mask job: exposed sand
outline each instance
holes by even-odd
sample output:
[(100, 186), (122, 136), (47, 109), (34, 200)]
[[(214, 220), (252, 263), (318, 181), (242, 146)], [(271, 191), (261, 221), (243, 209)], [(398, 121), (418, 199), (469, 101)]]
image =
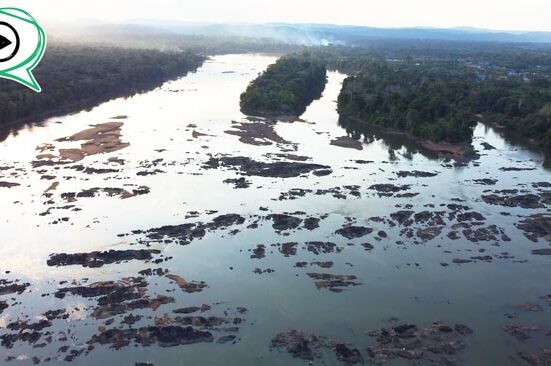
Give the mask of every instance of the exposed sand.
[[(121, 132), (122, 122), (109, 122), (96, 125), (91, 128), (81, 131), (71, 136), (58, 139), (57, 142), (80, 141), (87, 141), (82, 143), (80, 148), (63, 149), (59, 149), (59, 158), (63, 160), (79, 161), (87, 156), (117, 151), (127, 147), (131, 144), (121, 142)], [(52, 159), (54, 155), (48, 154), (42, 154), (36, 157), (39, 159)]]
[(341, 136), (334, 139), (329, 143), (332, 145), (337, 146), (345, 148), (349, 148), (359, 150), (363, 150), (363, 144), (359, 141), (355, 139), (348, 136)]

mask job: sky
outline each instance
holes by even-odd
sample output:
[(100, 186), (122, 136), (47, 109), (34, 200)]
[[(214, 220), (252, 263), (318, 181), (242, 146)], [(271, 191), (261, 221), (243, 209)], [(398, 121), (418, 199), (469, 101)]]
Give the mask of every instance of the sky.
[(551, 31), (551, 0), (329, 0), (142, 0), (0, 0), (0, 6), (15, 6), (22, 7), (31, 12), (37, 20), (47, 23), (79, 21), (85, 19), (92, 19), (120, 23), (142, 20), (226, 23), (262, 23), (275, 22), (340, 24), (379, 27), (436, 27), (441, 28), (464, 27), (472, 27), (501, 30), (514, 30)]

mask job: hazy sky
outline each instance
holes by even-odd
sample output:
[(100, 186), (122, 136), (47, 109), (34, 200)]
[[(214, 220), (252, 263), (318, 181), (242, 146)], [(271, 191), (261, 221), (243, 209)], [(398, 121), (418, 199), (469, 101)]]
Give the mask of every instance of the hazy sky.
[(32, 12), (37, 19), (46, 21), (69, 21), (81, 19), (96, 19), (117, 22), (139, 19), (146, 19), (203, 22), (261, 23), (266, 22), (294, 22), (348, 24), (381, 27), (402, 27), (415, 26), (448, 27), (465, 26), (494, 29), (525, 30), (542, 30), (551, 31), (551, 0), (328, 0), (142, 0), (0, 0), (0, 6), (18, 6), (25, 7)]

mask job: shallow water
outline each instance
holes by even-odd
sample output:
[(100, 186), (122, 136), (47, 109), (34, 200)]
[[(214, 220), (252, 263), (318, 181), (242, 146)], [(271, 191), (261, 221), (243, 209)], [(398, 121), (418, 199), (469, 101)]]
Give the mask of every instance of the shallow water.
[[(68, 326), (72, 332), (67, 342), (55, 337), (42, 349), (25, 342), (16, 342), (12, 349), (0, 348), (1, 359), (19, 357), (15, 364), (31, 364), (34, 356), (58, 365), (66, 355), (57, 348), (68, 343), (72, 349), (81, 349), (105, 321), (92, 318), (95, 299), (69, 295), (60, 300), (51, 294), (74, 280), (79, 283), (121, 279), (147, 268), (163, 268), (188, 280), (205, 281), (209, 286), (199, 293), (185, 293), (164, 277), (147, 277), (149, 296), (159, 294), (174, 297), (175, 303), (131, 312), (145, 317), (133, 327), (151, 325), (154, 319), (177, 308), (205, 304), (212, 305), (212, 315), (222, 316), (224, 310), (246, 307), (236, 344), (199, 343), (174, 347), (124, 347), (117, 351), (104, 344), (72, 360), (76, 365), (153, 363), (157, 365), (210, 365), (305, 364), (280, 350), (270, 350), (271, 339), (281, 330), (300, 329), (352, 344), (362, 352), (374, 341), (366, 333), (392, 324), (390, 318), (428, 328), (435, 321), (467, 324), (475, 333), (465, 338), (466, 349), (456, 356), (466, 365), (523, 365), (516, 351), (533, 350), (550, 343), (551, 309), (540, 297), (551, 293), (551, 268), (548, 255), (532, 255), (531, 250), (551, 247), (548, 241), (532, 242), (514, 225), (531, 214), (549, 212), (548, 202), (531, 209), (488, 204), (481, 199), (486, 190), (518, 189), (540, 194), (549, 189), (532, 187), (533, 182), (551, 182), (551, 174), (542, 168), (542, 156), (510, 144), (491, 129), (478, 124), (473, 144), (482, 156), (462, 167), (432, 156), (395, 137), (385, 137), (363, 126), (348, 126), (348, 132), (362, 139), (362, 150), (330, 145), (332, 139), (347, 135), (336, 111), (336, 100), (344, 75), (331, 71), (323, 97), (312, 104), (298, 122), (278, 122), (273, 129), (285, 142), (262, 141), (267, 145), (251, 145), (226, 132), (247, 121), (239, 110), (239, 95), (256, 75), (276, 59), (262, 55), (232, 55), (215, 57), (196, 72), (147, 93), (106, 102), (91, 110), (48, 120), (40, 127), (23, 129), (0, 144), (0, 180), (21, 184), (11, 188), (0, 188), (0, 200), (4, 213), (0, 219), (2, 271), (12, 271), (0, 277), (31, 283), (24, 293), (1, 296), (10, 306), (0, 314), (2, 326), (19, 318), (31, 320), (48, 310), (63, 308), (72, 316), (55, 320), (49, 330), (54, 334)], [(160, 249), (167, 260), (159, 264), (135, 260), (91, 269), (77, 265), (56, 267), (46, 265), (49, 254), (147, 248), (145, 234), (122, 235), (167, 225), (211, 221), (215, 216), (232, 213), (243, 216), (244, 224), (210, 231), (185, 246), (170, 241), (149, 243), (150, 248)], [(56, 142), (93, 125), (110, 121), (122, 121), (121, 140), (131, 145), (116, 152), (89, 156), (76, 163), (33, 168), (39, 144), (54, 144), (53, 155), (61, 148), (79, 147), (80, 142)], [(249, 157), (258, 161), (289, 160), (269, 154), (289, 154), (309, 157), (306, 162), (329, 166), (332, 172), (324, 177), (308, 173), (289, 178), (246, 176), (251, 186), (240, 190), (223, 180), (242, 177), (239, 168), (204, 169), (203, 164), (220, 154)], [(465, 205), (485, 218), (478, 227), (496, 226), (502, 231), (496, 239), (474, 242), (461, 235), (454, 241), (446, 235), (458, 221), (448, 218), (450, 203)], [(412, 223), (412, 238), (401, 232), (405, 225), (389, 226), (390, 214), (400, 210), (446, 211), (440, 234), (426, 241), (415, 235), (422, 223)], [(147, 185), (151, 193), (128, 198), (100, 196), (67, 202), (60, 194), (96, 187), (134, 188)], [(322, 217), (317, 229), (298, 228), (276, 232), (266, 215), (288, 212), (299, 218)], [(355, 275), (359, 284), (334, 292), (316, 286), (309, 272)], [(505, 324), (537, 325), (543, 329), (522, 343), (502, 330)], [(349, 223), (374, 229), (372, 234), (350, 240), (334, 232)], [(343, 251), (317, 255), (302, 248), (307, 241), (333, 242)], [(372, 184), (412, 185), (407, 190), (388, 197), (379, 195)], [(117, 169), (111, 174), (87, 174), (68, 168), (78, 164), (88, 167)], [(272, 243), (299, 242), (296, 255), (285, 257)], [(334, 261), (332, 268), (294, 267), (300, 261)], [(396, 172), (413, 170), (437, 173), (434, 177), (398, 177)], [(467, 259), (480, 255), (491, 255), (493, 260), (459, 264), (451, 263), (454, 258)], [(291, 189), (314, 190), (291, 200), (278, 198)], [(512, 306), (528, 302), (542, 306), (542, 312), (526, 312)], [(258, 243), (267, 246), (264, 259), (250, 258)], [(328, 352), (315, 364), (339, 364), (334, 355)], [(479, 185), (472, 180), (484, 178), (497, 179), (495, 185)], [(50, 198), (43, 195), (52, 182), (60, 182)], [(320, 191), (339, 187), (344, 197)], [(116, 328), (126, 314), (120, 314), (108, 328)], [(273, 273), (253, 274), (254, 268), (273, 269)], [(502, 167), (521, 167), (535, 170), (503, 171)], [(74, 206), (41, 215), (50, 207)], [(157, 169), (161, 171), (147, 177), (136, 173)], [(124, 159), (124, 166), (107, 160), (114, 157)], [(419, 193), (413, 197), (395, 197), (404, 192)], [(490, 143), (496, 150), (483, 150), (482, 142)], [(375, 248), (367, 252), (361, 244), (368, 242)], [(387, 364), (409, 364), (396, 358)], [(374, 222), (371, 217), (385, 218), (387, 222)], [(198, 211), (197, 217), (185, 218), (192, 211)], [(377, 235), (383, 229), (389, 237)], [(258, 228), (247, 226), (258, 221)]]

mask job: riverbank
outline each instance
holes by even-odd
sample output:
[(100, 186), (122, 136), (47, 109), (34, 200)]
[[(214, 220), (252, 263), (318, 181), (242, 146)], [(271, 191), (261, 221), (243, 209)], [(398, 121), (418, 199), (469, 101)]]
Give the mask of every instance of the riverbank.
[(376, 125), (355, 117), (345, 115), (341, 115), (341, 118), (345, 118), (367, 126), (371, 128), (379, 130), (384, 133), (391, 135), (399, 136), (407, 139), (411, 142), (426, 150), (443, 158), (450, 158), (459, 161), (467, 161), (476, 159), (477, 155), (471, 143), (472, 142), (461, 142), (457, 143), (441, 142), (436, 142), (424, 139), (421, 139), (409, 133)]

